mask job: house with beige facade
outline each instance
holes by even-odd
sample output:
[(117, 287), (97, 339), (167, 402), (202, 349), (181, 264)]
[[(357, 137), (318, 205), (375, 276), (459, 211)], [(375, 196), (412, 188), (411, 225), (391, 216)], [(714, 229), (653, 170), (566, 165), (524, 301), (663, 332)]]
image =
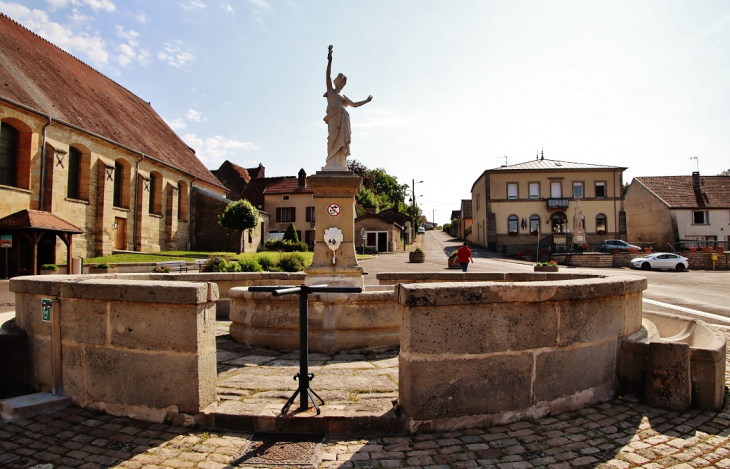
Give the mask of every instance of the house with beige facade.
[(606, 239), (626, 239), (623, 207), (622, 186), (623, 167), (578, 163), (540, 158), (519, 164), (507, 165), (484, 171), (474, 183), (471, 190), (472, 220), (471, 242), (494, 251), (512, 253), (522, 246), (537, 246), (538, 241), (569, 250), (572, 237), (573, 221), (578, 203), (583, 215), (583, 224), (588, 244), (599, 243)]
[(314, 246), (315, 214), (314, 193), (307, 179), (305, 169), (300, 169), (297, 177), (285, 177), (266, 186), (263, 191), (264, 201), (264, 211), (270, 214), (268, 229), (268, 235), (285, 232), (290, 223), (294, 223), (299, 239), (312, 247)]
[(629, 239), (644, 242), (655, 242), (658, 250), (685, 250), (691, 247), (713, 246), (720, 245), (727, 249), (730, 238), (730, 176), (701, 176), (699, 172), (693, 172), (691, 176), (638, 177), (633, 179), (625, 197), (625, 206)]
[(368, 252), (373, 253), (398, 251), (403, 245), (411, 242), (411, 218), (404, 214), (399, 212), (394, 207), (377, 213), (373, 208), (355, 219), (355, 243), (357, 252)]
[[(191, 210), (196, 191), (224, 198), (226, 189), (145, 100), (0, 13), (0, 174), (0, 218), (25, 210), (48, 212), (80, 230), (73, 237), (72, 257), (106, 256), (116, 250), (145, 252), (187, 249), (195, 236)], [(67, 259), (66, 243), (52, 236), (33, 239), (21, 231), (4, 235), (13, 237), (9, 251), (10, 276), (36, 273), (38, 265)], [(38, 253), (36, 266), (26, 262), (37, 249)]]

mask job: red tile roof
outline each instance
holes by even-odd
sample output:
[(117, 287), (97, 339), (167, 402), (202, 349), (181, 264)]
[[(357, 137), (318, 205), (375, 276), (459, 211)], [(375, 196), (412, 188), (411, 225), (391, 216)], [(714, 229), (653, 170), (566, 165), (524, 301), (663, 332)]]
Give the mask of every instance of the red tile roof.
[(289, 194), (310, 193), (314, 193), (309, 183), (308, 179), (305, 179), (305, 187), (298, 187), (298, 177), (285, 177), (285, 178), (275, 183), (268, 185), (264, 191), (264, 195), (279, 194)]
[(64, 51), (0, 13), (0, 96), (58, 120), (75, 126), (142, 153), (218, 187), (224, 188), (189, 148), (153, 109), (149, 103)]
[(49, 212), (25, 209), (12, 214), (0, 219), (0, 230), (11, 230), (30, 229), (54, 231), (58, 232), (83, 233), (84, 231)]
[(638, 183), (642, 185), (664, 202), (670, 208), (703, 208), (726, 209), (730, 208), (730, 176), (699, 176), (700, 183), (698, 192), (694, 190), (692, 176), (662, 176), (658, 177), (636, 177), (632, 183)]
[(470, 199), (462, 199), (461, 204), (461, 218), (466, 219), (472, 219), (472, 200)]
[(251, 179), (249, 183), (244, 188), (238, 197), (242, 199), (248, 200), (251, 204), (260, 209), (263, 209), (265, 201), (264, 192), (268, 185), (278, 182), (285, 177), (268, 177), (266, 178), (259, 178)]

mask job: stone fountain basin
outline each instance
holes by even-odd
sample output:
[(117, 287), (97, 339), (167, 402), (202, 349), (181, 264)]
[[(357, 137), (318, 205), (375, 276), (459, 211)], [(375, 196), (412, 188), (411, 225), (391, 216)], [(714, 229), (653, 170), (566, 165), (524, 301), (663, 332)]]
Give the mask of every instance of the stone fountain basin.
[[(725, 392), (726, 342), (724, 335), (704, 321), (686, 318), (670, 314), (644, 311), (641, 329), (624, 340), (621, 352), (620, 379), (623, 391), (636, 393), (642, 400), (657, 406), (673, 410), (683, 410), (691, 403), (692, 407), (716, 411), (722, 408)], [(672, 375), (671, 382), (663, 382), (659, 393), (646, 381)]]

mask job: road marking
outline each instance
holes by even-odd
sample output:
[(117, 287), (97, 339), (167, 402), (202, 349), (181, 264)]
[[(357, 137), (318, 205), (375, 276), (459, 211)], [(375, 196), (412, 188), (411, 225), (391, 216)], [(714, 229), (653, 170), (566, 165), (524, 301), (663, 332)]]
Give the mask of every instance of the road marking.
[(711, 319), (722, 322), (730, 325), (730, 318), (689, 308), (674, 305), (653, 300), (644, 298), (642, 302), (675, 310), (684, 312), (706, 318)]

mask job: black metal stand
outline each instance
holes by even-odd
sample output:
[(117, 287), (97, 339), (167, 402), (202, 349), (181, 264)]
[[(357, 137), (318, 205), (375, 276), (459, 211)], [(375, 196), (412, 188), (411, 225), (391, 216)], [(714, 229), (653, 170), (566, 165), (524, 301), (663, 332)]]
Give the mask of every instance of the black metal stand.
[(294, 294), (299, 294), (300, 313), (299, 317), (300, 321), (299, 329), (300, 335), (300, 371), (293, 377), (300, 382), (297, 390), (282, 408), (282, 414), (286, 413), (299, 394), (300, 398), (300, 410), (309, 410), (309, 399), (316, 409), (318, 416), (320, 412), (320, 408), (314, 397), (324, 406), (324, 400), (310, 388), (309, 383), (314, 379), (314, 374), (308, 372), (308, 294), (313, 293), (361, 293), (363, 288), (355, 287), (329, 287), (325, 285), (306, 286), (302, 284), (297, 287), (277, 287), (273, 286), (249, 287), (249, 292), (270, 292), (275, 296)]

